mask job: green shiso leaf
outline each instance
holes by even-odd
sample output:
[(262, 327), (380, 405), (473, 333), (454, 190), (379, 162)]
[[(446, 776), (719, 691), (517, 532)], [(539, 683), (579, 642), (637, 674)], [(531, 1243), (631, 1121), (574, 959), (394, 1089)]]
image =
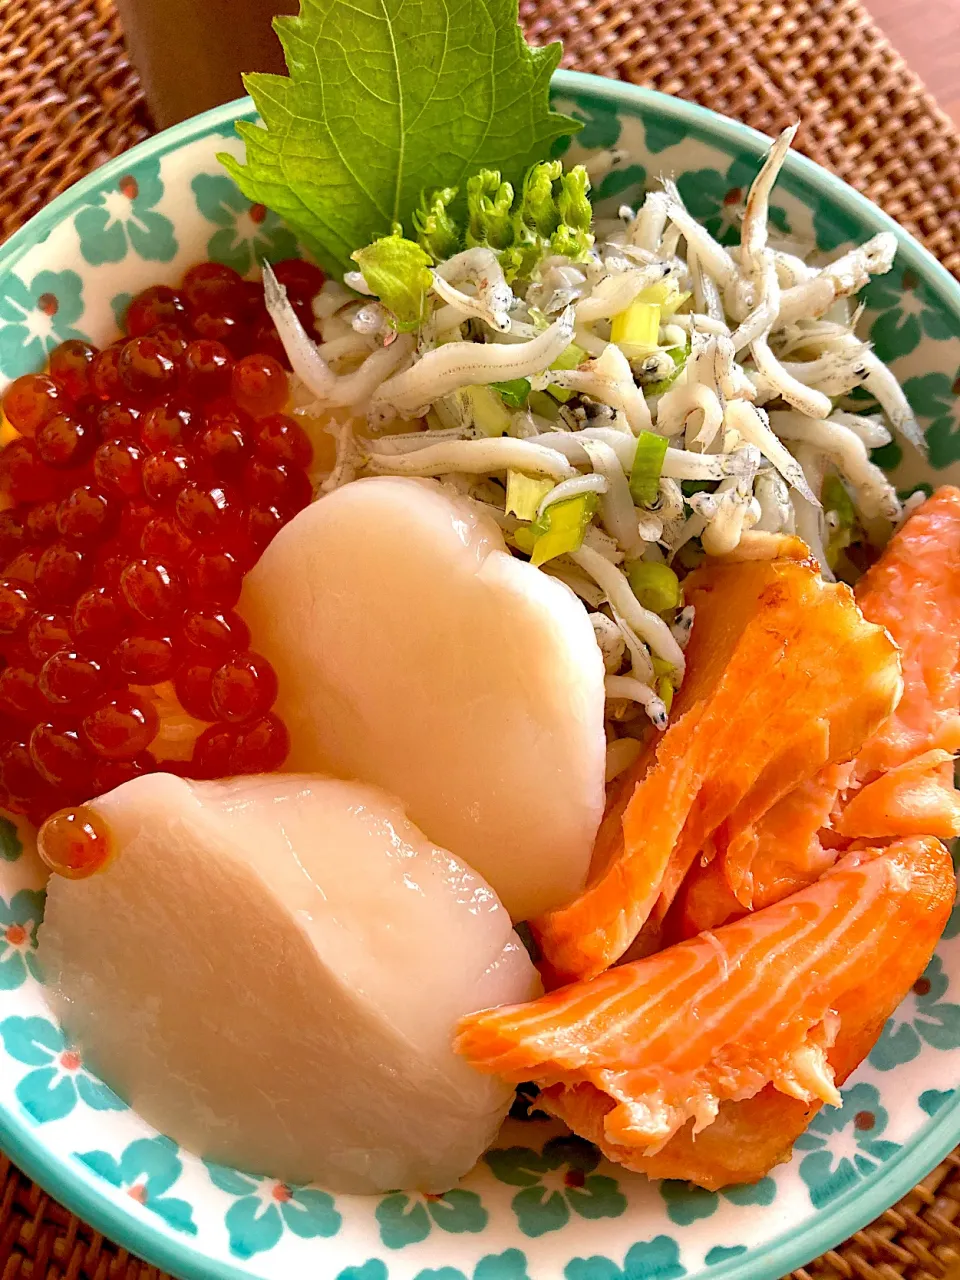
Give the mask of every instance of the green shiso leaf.
[(560, 43), (535, 50), (526, 44), (518, 25), (518, 0), (301, 0), (300, 16), (274, 19), (284, 49), (289, 76), (250, 74), (243, 79), (263, 123), (240, 122), (237, 127), (246, 144), (246, 164), (226, 154), (219, 157), (246, 196), (280, 214), (327, 269), (340, 273), (349, 268), (352, 251), (388, 234), (397, 222), (410, 234), (422, 193), (459, 186), (465, 204), (466, 179), (483, 169), (498, 170), (502, 181), (520, 189), (527, 169), (547, 154), (554, 139), (579, 130), (579, 122), (549, 110), (549, 80), (560, 58)]

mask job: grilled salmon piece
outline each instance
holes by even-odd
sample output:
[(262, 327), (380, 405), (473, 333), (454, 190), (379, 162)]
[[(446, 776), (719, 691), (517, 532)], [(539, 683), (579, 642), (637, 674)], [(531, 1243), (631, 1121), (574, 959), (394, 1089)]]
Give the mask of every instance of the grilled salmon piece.
[[(664, 1177), (664, 1155), (678, 1134), (708, 1133), (724, 1106), (754, 1099), (770, 1087), (796, 1105), (785, 1108), (786, 1123), (803, 1125), (811, 1107), (838, 1102), (837, 1084), (870, 1049), (890, 1012), (922, 972), (946, 923), (955, 895), (955, 877), (948, 852), (939, 840), (919, 837), (845, 854), (820, 880), (779, 903), (650, 956), (552, 992), (532, 1002), (473, 1014), (461, 1021), (455, 1047), (477, 1068), (515, 1082), (534, 1080), (545, 1092), (545, 1102), (577, 1130), (579, 1107), (584, 1109), (583, 1127), (613, 1159)], [(784, 1155), (774, 1142), (757, 1159), (758, 1176)], [(693, 1167), (685, 1176), (707, 1185), (719, 1175)], [(737, 1123), (749, 1131), (758, 1102)]]
[(716, 565), (698, 571), (686, 581), (686, 595), (697, 611), (685, 679), (677, 696), (672, 723), (656, 747), (648, 750), (619, 788), (601, 830), (587, 888), (568, 905), (532, 921), (548, 985), (597, 975), (624, 955), (648, 918), (661, 923), (698, 853), (711, 839), (732, 865), (744, 865), (733, 890), (748, 909), (753, 903), (749, 867), (754, 831), (774, 805), (829, 764), (850, 759), (895, 707), (901, 686), (897, 649), (883, 628), (865, 622), (846, 585), (824, 583), (811, 561), (783, 560)]

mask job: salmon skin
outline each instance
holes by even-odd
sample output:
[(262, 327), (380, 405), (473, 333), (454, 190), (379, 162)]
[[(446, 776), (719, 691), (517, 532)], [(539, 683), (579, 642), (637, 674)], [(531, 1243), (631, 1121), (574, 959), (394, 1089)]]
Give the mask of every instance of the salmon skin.
[(552, 992), (532, 1002), (473, 1014), (461, 1021), (455, 1047), (474, 1067), (514, 1082), (533, 1080), (544, 1092), (544, 1105), (562, 1115), (576, 1130), (579, 1111), (589, 1118), (590, 1136), (615, 1159), (635, 1169), (664, 1151), (682, 1130), (691, 1137), (715, 1123), (723, 1106), (755, 1098), (770, 1087), (793, 1103), (798, 1123), (821, 1103), (838, 1103), (837, 1077), (851, 1069), (880, 1033), (885, 1017), (925, 968), (952, 908), (956, 885), (950, 857), (941, 841), (930, 837), (899, 840), (885, 848), (849, 851), (819, 881), (775, 905), (643, 959)]
[(829, 764), (850, 759), (895, 707), (902, 686), (896, 647), (882, 628), (865, 622), (846, 585), (824, 583), (812, 562), (788, 559), (716, 565), (696, 572), (685, 582), (686, 597), (696, 611), (686, 676), (675, 701), (674, 719), (657, 746), (647, 752), (617, 790), (612, 811), (602, 825), (588, 887), (571, 903), (530, 923), (543, 957), (542, 971), (548, 986), (598, 974), (622, 957), (649, 918), (662, 922), (692, 863), (711, 840), (731, 865), (744, 868), (732, 888), (747, 909), (753, 906), (750, 868), (753, 831), (777, 802)]

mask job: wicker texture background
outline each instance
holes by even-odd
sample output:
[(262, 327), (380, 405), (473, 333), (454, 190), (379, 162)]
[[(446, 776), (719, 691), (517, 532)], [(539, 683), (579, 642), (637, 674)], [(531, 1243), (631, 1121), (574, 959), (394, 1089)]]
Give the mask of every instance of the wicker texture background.
[[(532, 40), (564, 39), (565, 66), (640, 83), (691, 99), (771, 133), (800, 117), (802, 150), (856, 186), (926, 243), (956, 275), (960, 276), (960, 141), (949, 120), (854, 0), (521, 0), (521, 17)], [(111, 0), (0, 0), (0, 242), (53, 197), (93, 167), (147, 136), (151, 126)], [(794, 1275), (801, 1280), (960, 1280), (960, 1150), (871, 1226)], [(157, 1270), (128, 1255), (62, 1208), (0, 1154), (0, 1280), (161, 1280)]]

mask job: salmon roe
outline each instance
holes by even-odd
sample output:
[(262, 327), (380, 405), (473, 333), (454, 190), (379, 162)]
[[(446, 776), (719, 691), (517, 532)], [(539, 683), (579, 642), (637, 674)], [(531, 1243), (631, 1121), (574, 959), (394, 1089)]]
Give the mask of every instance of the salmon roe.
[[(69, 874), (85, 874), (104, 860), (106, 843), (84, 802), (130, 778), (168, 766), (189, 777), (210, 778), (278, 769), (289, 751), (286, 727), (272, 709), (277, 690), (276, 674), (264, 657), (250, 650), (250, 632), (235, 610), (244, 577), (277, 531), (311, 500), (309, 438), (285, 412), (288, 363), (259, 290), (223, 264), (202, 263), (188, 271), (179, 287), (152, 286), (135, 297), (127, 310), (127, 336), (102, 350), (72, 338), (51, 352), (47, 371), (18, 378), (2, 397), (4, 415), (18, 435), (0, 451), (0, 804), (39, 823), (68, 806), (47, 828), (48, 862)], [(294, 259), (274, 266), (305, 326), (312, 330), (312, 301), (325, 278), (317, 267)], [(150, 750), (171, 707), (200, 721), (190, 759), (164, 762)]]

